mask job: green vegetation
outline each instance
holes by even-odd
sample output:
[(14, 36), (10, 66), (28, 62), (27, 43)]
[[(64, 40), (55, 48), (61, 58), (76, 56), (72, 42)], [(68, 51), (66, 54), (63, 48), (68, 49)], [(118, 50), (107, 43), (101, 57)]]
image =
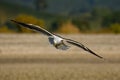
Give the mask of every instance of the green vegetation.
[[(29, 7), (25, 7), (20, 5), (10, 3), (2, 1), (0, 3), (0, 33), (15, 32), (26, 32), (30, 33), (34, 31), (26, 30), (17, 25), (10, 22), (10, 19), (15, 19), (22, 22), (30, 23), (38, 25), (52, 32), (69, 33), (120, 33), (119, 27), (118, 27), (120, 23), (120, 17), (119, 4), (118, 6), (119, 0), (107, 0), (103, 1), (99, 0), (83, 0), (85, 1), (79, 0), (74, 1), (62, 0), (60, 1), (50, 0), (54, 3), (49, 2), (48, 0), (44, 1), (45, 0), (35, 0), (34, 5), (35, 5), (35, 9)], [(56, 2), (57, 4), (58, 2), (63, 5), (63, 4), (67, 3), (65, 4), (67, 5), (61, 6), (59, 4), (56, 6)], [(69, 26), (73, 25), (72, 26), (72, 27), (62, 26), (68, 24), (69, 21)], [(49, 12), (46, 10), (51, 10), (52, 9), (53, 12)], [(50, 8), (51, 5), (56, 7), (52, 8)], [(38, 4), (39, 1), (43, 4)], [(69, 30), (64, 30), (67, 28), (69, 28)], [(77, 4), (80, 3), (79, 5)], [(75, 9), (78, 8), (80, 9)], [(71, 30), (74, 29), (73, 31)], [(74, 4), (71, 4), (72, 3)]]
[(115, 33), (120, 33), (120, 24), (116, 23), (117, 24), (112, 24), (111, 26), (111, 30)]

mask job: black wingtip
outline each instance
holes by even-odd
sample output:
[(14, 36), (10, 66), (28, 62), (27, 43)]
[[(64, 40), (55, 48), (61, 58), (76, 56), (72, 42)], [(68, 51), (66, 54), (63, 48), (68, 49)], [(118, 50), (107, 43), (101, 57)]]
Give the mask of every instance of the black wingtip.
[(103, 59), (103, 57), (98, 55), (94, 53), (94, 55), (95, 55), (100, 58)]
[(103, 57), (95, 53), (89, 49), (89, 52), (98, 57), (101, 59), (105, 59)]
[(106, 59), (100, 56), (98, 56), (100, 59), (105, 60), (106, 60)]
[(13, 20), (9, 20), (16, 23), (20, 23), (18, 21), (11, 19)]
[(14, 20), (10, 20), (13, 22), (18, 24), (26, 26), (25, 25), (27, 26), (27, 24), (25, 24), (25, 23)]
[(10, 21), (16, 21), (12, 19), (11, 19)]

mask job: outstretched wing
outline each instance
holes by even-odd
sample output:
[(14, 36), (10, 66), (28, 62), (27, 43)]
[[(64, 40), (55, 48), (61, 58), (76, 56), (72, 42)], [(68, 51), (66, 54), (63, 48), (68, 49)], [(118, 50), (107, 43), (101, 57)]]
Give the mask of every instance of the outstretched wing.
[(76, 41), (69, 39), (65, 39), (66, 41), (67, 42), (74, 45), (79, 47), (85, 50), (86, 51), (87, 51), (92, 54), (100, 58), (104, 58), (98, 55), (94, 52), (82, 44)]
[(19, 22), (14, 20), (10, 20), (18, 24), (23, 26), (24, 27), (37, 31), (42, 33), (48, 36), (52, 36), (53, 34), (44, 29), (39, 26), (31, 24), (26, 24), (28, 23)]

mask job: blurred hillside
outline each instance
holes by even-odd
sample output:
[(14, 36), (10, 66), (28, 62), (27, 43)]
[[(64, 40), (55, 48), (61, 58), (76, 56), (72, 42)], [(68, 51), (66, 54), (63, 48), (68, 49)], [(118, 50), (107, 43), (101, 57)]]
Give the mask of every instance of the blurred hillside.
[[(120, 8), (120, 4), (119, 6), (120, 1), (118, 0), (113, 0), (115, 1), (111, 0), (73, 0), (75, 1), (71, 0), (38, 0), (39, 1), (45, 1), (47, 5), (47, 7), (46, 11), (52, 13), (67, 14), (76, 14), (81, 13), (88, 12), (95, 8), (100, 8), (98, 7), (102, 8), (105, 8), (115, 10), (119, 10)], [(0, 0), (2, 1), (18, 5), (23, 6), (24, 6), (35, 9), (36, 8), (36, 4), (35, 1), (38, 1), (36, 0), (13, 0), (15, 1), (7, 0)]]
[[(23, 32), (30, 32), (32, 31), (27, 31), (17, 25), (14, 24), (9, 21), (11, 19), (16, 19), (16, 20), (28, 23), (32, 23), (37, 25), (44, 26), (44, 28), (45, 28), (50, 31), (64, 33), (72, 33), (71, 31), (73, 31), (73, 33), (79, 33), (79, 32), (86, 33), (120, 33), (120, 1), (118, 0), (76, 0), (34, 0), (0, 0), (0, 32)], [(67, 28), (69, 28), (69, 30), (64, 30)]]

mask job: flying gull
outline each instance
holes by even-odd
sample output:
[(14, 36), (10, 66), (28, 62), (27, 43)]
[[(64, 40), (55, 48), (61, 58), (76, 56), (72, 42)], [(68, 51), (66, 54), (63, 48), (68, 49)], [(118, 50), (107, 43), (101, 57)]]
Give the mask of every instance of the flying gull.
[(40, 32), (47, 36), (48, 36), (49, 41), (56, 49), (65, 50), (69, 49), (71, 47), (69, 46), (66, 44), (65, 45), (66, 42), (70, 44), (74, 45), (81, 48), (86, 51), (100, 58), (104, 58), (98, 55), (94, 52), (82, 44), (74, 40), (68, 39), (55, 34), (48, 31), (44, 29), (39, 26), (33, 24), (29, 24), (21, 22), (14, 20), (10, 20), (18, 24), (23, 26), (24, 27), (34, 30), (38, 32)]

